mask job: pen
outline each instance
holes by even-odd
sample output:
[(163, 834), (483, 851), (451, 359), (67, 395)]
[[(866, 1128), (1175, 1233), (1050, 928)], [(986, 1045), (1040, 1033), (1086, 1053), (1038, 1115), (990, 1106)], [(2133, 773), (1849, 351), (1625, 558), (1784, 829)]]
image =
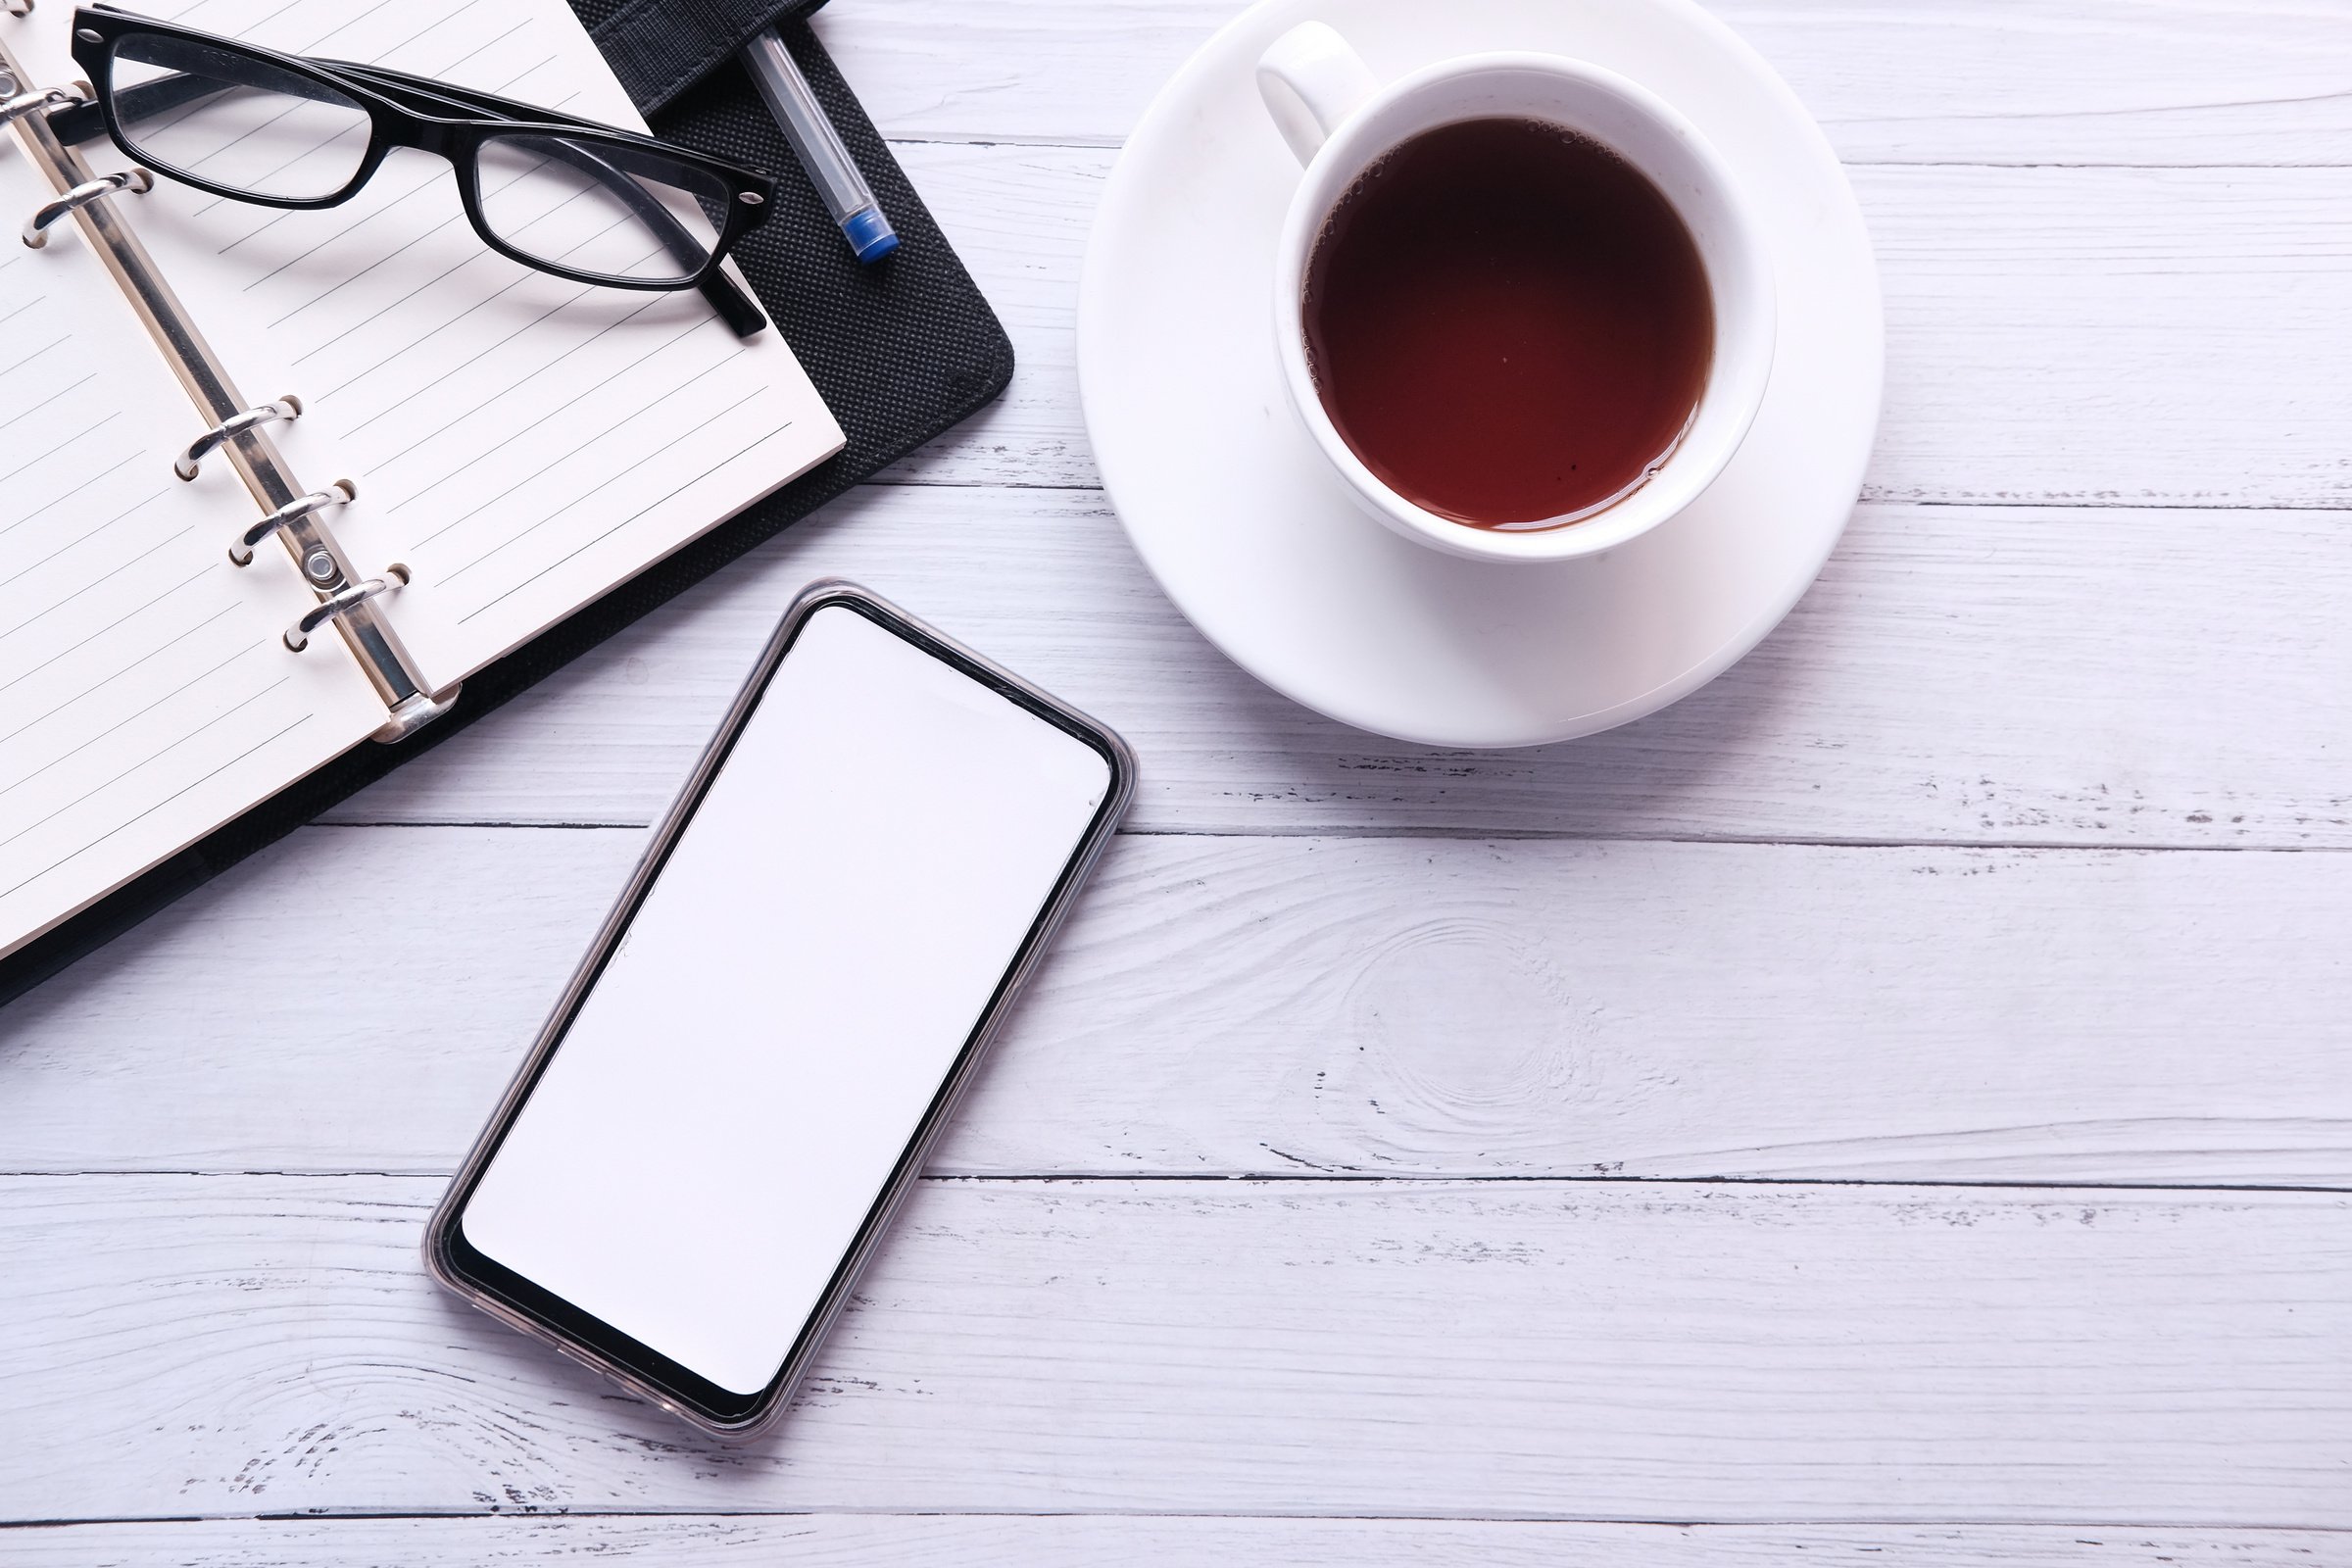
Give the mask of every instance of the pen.
[(873, 263), (898, 248), (899, 239), (840, 137), (773, 28), (753, 35), (740, 56), (754, 82), (860, 263)]

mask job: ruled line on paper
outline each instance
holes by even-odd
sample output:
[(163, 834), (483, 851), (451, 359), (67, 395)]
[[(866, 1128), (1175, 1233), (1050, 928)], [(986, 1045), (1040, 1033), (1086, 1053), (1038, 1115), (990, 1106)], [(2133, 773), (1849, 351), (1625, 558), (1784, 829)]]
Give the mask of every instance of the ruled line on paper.
[[(456, 325), (469, 316), (493, 303), (514, 289), (532, 280), (532, 274), (527, 272), (513, 279), (499, 289), (468, 306), (454, 317), (401, 347), (385, 359), (362, 370), (345, 380), (331, 387), (321, 394), (321, 401), (348, 390), (360, 381), (410, 354), (422, 348), (444, 331)], [(559, 310), (581, 297), (587, 291), (584, 286), (580, 291), (555, 306), (517, 330), (521, 331)], [(339, 340), (335, 339), (319, 345), (319, 352)], [(476, 256), (467, 258), (466, 266), (482, 258)], [(380, 417), (394, 410), (388, 409), (373, 417)], [(446, 375), (436, 379), (446, 380)], [(451, 275), (445, 272), (443, 276)]]
[[(626, 362), (605, 377), (529, 422), (508, 433), (507, 442), (512, 443), (603, 389), (621, 376), (642, 366), (709, 323), (698, 320), (655, 346), (636, 359)], [(395, 513), (421, 499), (498, 454), (502, 448), (493, 447), (443, 474), (431, 484), (404, 498), (388, 510)], [(434, 536), (417, 541), (421, 545)]]
[(314, 38), (302, 46), (298, 52), (306, 55), (314, 53), (327, 41), (387, 8), (394, 0), (377, 0), (377, 3), (345, 20), (324, 33)]
[(257, 21), (253, 25), (253, 30), (263, 27), (306, 4), (309, 0), (290, 0), (290, 3)]
[(68, 334), (50, 343), (7, 367), (0, 367), (0, 376), (9, 375), (30, 364), (35, 360), (70, 341), (72, 336)]
[(267, 686), (240, 699), (236, 703), (129, 766), (113, 772), (84, 792), (43, 816), (21, 827), (0, 842), (2, 848), (59, 816), (95, 798), (98, 794), (122, 784), (152, 763), (221, 722), (236, 715), (252, 703), (291, 679), (291, 675), (281, 675)]
[[(122, 624), (196, 582), (226, 563), (214, 563), (206, 566), (108, 623), (74, 645), (60, 651), (49, 659), (0, 685), (0, 692), (5, 692)], [(0, 638), (8, 635), (13, 633), (0, 633)], [(103, 582), (90, 587), (103, 586)]]
[[(550, 56), (527, 69), (504, 86), (494, 90), (504, 93), (557, 61), (558, 57)], [(560, 107), (568, 101), (573, 94), (547, 107)]]
[[(208, 108), (206, 99), (199, 98), (171, 118), (155, 122), (141, 122), (140, 139), (148, 145), (154, 145), (161, 140), (163, 132), (174, 128)], [(222, 149), (218, 150), (189, 165), (191, 169), (200, 168)], [(283, 119), (283, 113), (270, 122)], [(288, 166), (281, 166), (277, 172)]]
[[(542, 280), (553, 275), (530, 270), (523, 272), (497, 290), (470, 305), (454, 317), (381, 360), (329, 388), (319, 396), (321, 402), (355, 386), (362, 380), (424, 346), (443, 332), (476, 312), (485, 308), (514, 289), (536, 280)], [(567, 307), (596, 292), (596, 285), (583, 284), (571, 293), (516, 327), (505, 337), (497, 340), (455, 367), (444, 370), (435, 377), (435, 384), (445, 384), (460, 372), (557, 315)], [(658, 296), (600, 330), (595, 336), (600, 336), (648, 310), (661, 301)], [(355, 435), (361, 430), (382, 418), (401, 411), (401, 405), (396, 403), (380, 411), (352, 428), (349, 433)], [(359, 327), (355, 326), (301, 358), (307, 360)], [(445, 278), (463, 268), (461, 263), (461, 268), (453, 268), (439, 275)], [(411, 448), (393, 456), (402, 456)], [(574, 347), (585, 347), (585, 342)]]
[(788, 429), (792, 421), (786, 421), (738, 451), (599, 534), (583, 542), (572, 550), (459, 618), (462, 625), (564, 564), (577, 556), (696, 484), (701, 482)]
[(46, 401), (37, 402), (10, 418), (0, 421), (0, 430), (5, 430), (17, 423), (37, 414), (53, 412), (56, 407), (65, 397), (95, 379), (97, 372), (92, 371), (79, 379), (48, 394)]
[(0, 474), (0, 484), (13, 479), (95, 433), (120, 416), (120, 410), (108, 414), (96, 421), (16, 467)]
[[(114, 579), (114, 573), (106, 573), (74, 589), (47, 607), (0, 632), (0, 642), (29, 627), (84, 596), (110, 584)], [(193, 523), (184, 523), (172, 532), (153, 542), (148, 548), (150, 553), (190, 531)]]
[(168, 491), (160, 489), (93, 528), (70, 538), (50, 554), (26, 564), (5, 578), (0, 578), (0, 588), (4, 588), (18, 579), (96, 538), (105, 531), (165, 497)]
[[(417, 542), (418, 549), (492, 508), (625, 425), (633, 423), (699, 380), (699, 373), (686, 382), (634, 411), (624, 414), (619, 419), (542, 466)], [(476, 558), (440, 575), (438, 581), (447, 584), (589, 498), (584, 495), (556, 509), (545, 516)], [(697, 421), (699, 426), (716, 422), (767, 389), (763, 387), (745, 395), (708, 418)]]
[(158, 811), (220, 774), (240, 763), (311, 720), (316, 715), (305, 713), (274, 733), (185, 785), (140, 812), (0, 893), (0, 898), (10, 896)]
[[(297, 253), (274, 269), (256, 277), (244, 285), (243, 292), (249, 292), (270, 282), (287, 270), (309, 259), (337, 241), (394, 211), (402, 204), (431, 187), (445, 176), (446, 172), (438, 168), (428, 168), (424, 175), (396, 197), (342, 227), (325, 235), (309, 249)], [(224, 255), (263, 230), (258, 228), (215, 253)]]
[[(377, 460), (379, 466), (387, 466), (407, 457), (451, 430), (470, 420), (497, 403), (652, 308), (656, 301), (637, 308), (484, 399), (469, 409), (395, 452)], [(446, 373), (442, 379), (446, 382), (480, 360), (484, 354), (477, 354)], [(378, 415), (354, 429), (353, 434), (385, 416)], [(524, 327), (493, 347), (501, 346), (518, 336)], [(534, 325), (556, 313), (552, 310), (529, 324)]]
[[(200, 172), (222, 155), (305, 107), (305, 100), (289, 96), (288, 106), (270, 118), (259, 122), (186, 165), (191, 172)], [(253, 182), (256, 187), (267, 189), (270, 180), (304, 159), (348, 136), (352, 126), (323, 137), (292, 160), (275, 167)], [(200, 104), (183, 113), (173, 124), (194, 117), (202, 109)]]
[[(0, 639), (6, 639), (15, 635), (35, 622), (60, 612), (71, 604), (84, 595), (89, 595), (113, 583), (113, 573), (108, 573), (108, 576), (102, 576), (88, 583), (84, 583), (58, 602), (39, 613), (34, 613), (11, 627), (7, 627), (7, 632), (0, 632)], [(182, 524), (176, 529), (157, 540), (152, 546), (148, 546), (148, 550), (156, 550), (165, 546), (188, 531), (193, 524)], [(0, 686), (0, 691), (7, 691), (7, 686)], [(205, 566), (205, 571), (210, 571), (213, 566)], [(11, 687), (18, 682), (10, 682)], [(112, 625), (121, 625), (119, 621)], [(80, 647), (79, 643), (74, 647)]]
[(132, 671), (150, 660), (172, 651), (212, 625), (238, 607), (233, 599), (201, 620), (114, 672), (78, 692), (0, 737), (0, 745), (15, 739)]
[(485, 0), (467, 0), (466, 4), (435, 20), (417, 32), (378, 53), (376, 58), (379, 63), (388, 61), (408, 47), (438, 30), (482, 4)]
[(100, 481), (148, 455), (143, 451), (127, 455), (116, 463), (70, 485), (57, 496), (4, 528), (0, 528), (0, 538), (29, 523), (64, 501), (91, 489)]
[(0, 326), (8, 321), (38, 305), (44, 303), (47, 298), (46, 294), (35, 297), (4, 315), (0, 315)]
[(46, 401), (35, 403), (6, 420), (0, 420), (0, 430), (4, 430), (37, 414), (54, 412), (60, 401), (96, 378), (97, 372), (92, 371), (77, 380), (47, 394)]
[[(492, 253), (486, 251), (478, 255), (468, 256), (365, 318), (324, 340), (292, 362), (301, 365), (323, 353), (440, 283), (464, 268), (473, 265)], [(352, 382), (346, 381), (321, 394), (322, 399), (348, 387)], [(417, 346), (412, 343), (390, 357), (396, 358), (409, 347)], [(379, 368), (388, 359), (369, 368)]]
[[(339, 136), (348, 134), (347, 130), (328, 135), (268, 172), (253, 182), (254, 185), (262, 185), (327, 146)], [(194, 210), (200, 216), (207, 215), (238, 199), (230, 196), (215, 195), (209, 201)], [(203, 164), (226, 149), (225, 145), (190, 167), (199, 169)], [(282, 114), (276, 119), (284, 118)]]
[(246, 658), (261, 650), (261, 645), (250, 645), (232, 653), (225, 659), (158, 697), (144, 708), (124, 716), (112, 725), (9, 784), (0, 787), (0, 796), (4, 796), (105, 739), (240, 659)]
[(525, 30), (530, 24), (530, 19), (526, 18), (514, 26), (479, 45), (454, 61), (445, 63), (437, 69), (435, 74), (445, 77), (461, 66), (518, 32)]
[[(455, 367), (442, 370), (435, 378), (436, 385), (445, 385), (458, 374), (572, 304), (589, 291), (589, 286), (583, 286), (578, 292), (554, 305)], [(353, 436), (383, 418), (405, 411), (405, 404), (395, 403), (352, 427), (346, 433)], [(451, 325), (529, 279), (527, 275), (511, 283), (453, 319)], [(390, 462), (414, 448), (407, 448), (379, 462)], [(346, 381), (333, 390), (347, 390), (354, 382)]]
[(459, 222), (464, 215), (456, 215), (441, 220), (357, 271), (348, 274), (322, 292), (268, 324), (273, 331), (393, 261), (437, 231)]

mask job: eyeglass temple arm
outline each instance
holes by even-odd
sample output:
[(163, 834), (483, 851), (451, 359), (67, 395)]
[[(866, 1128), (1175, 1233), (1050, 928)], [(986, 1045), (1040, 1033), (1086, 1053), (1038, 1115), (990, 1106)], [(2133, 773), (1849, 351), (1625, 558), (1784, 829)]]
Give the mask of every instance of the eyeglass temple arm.
[[(235, 85), (274, 91), (315, 101), (335, 101), (343, 96), (325, 85), (255, 61), (246, 80), (222, 71), (218, 76), (176, 72), (113, 93), (118, 117), (140, 120), (174, 109)], [(682, 265), (701, 266), (710, 252), (658, 201), (628, 174), (585, 149), (549, 138), (548, 150), (618, 194)], [(769, 324), (757, 304), (724, 273), (715, 270), (697, 288), (738, 336), (750, 337)], [(70, 145), (95, 140), (108, 133), (102, 107), (94, 102), (58, 113), (50, 123)], [(403, 74), (341, 66), (335, 66), (370, 86), (376, 76), (393, 77), (405, 91), (469, 109), (482, 107), (460, 95), (416, 86)], [(218, 54), (207, 70), (218, 70), (244, 58), (224, 51)], [(600, 128), (567, 117), (554, 117), (589, 128)]]
[[(289, 74), (272, 74), (269, 80), (256, 79), (236, 80), (223, 74), (206, 75), (193, 73), (175, 73), (113, 91), (120, 115), (126, 120), (145, 120), (238, 85), (274, 91), (316, 102), (330, 102), (342, 97), (328, 88)], [(69, 145), (80, 145), (107, 135), (103, 106), (94, 99), (50, 116), (49, 124)]]

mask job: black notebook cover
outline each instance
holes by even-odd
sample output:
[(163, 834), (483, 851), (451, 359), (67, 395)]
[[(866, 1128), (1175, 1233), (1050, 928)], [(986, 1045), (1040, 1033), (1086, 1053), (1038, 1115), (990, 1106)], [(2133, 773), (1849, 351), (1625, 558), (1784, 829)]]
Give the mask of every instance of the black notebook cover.
[[(16, 998), (207, 880), (463, 729), (628, 624), (983, 407), (1004, 389), (1012, 373), (1012, 349), (999, 322), (806, 21), (808, 0), (571, 0), (659, 133), (780, 175), (777, 210), (737, 248), (736, 260), (847, 434), (844, 451), (466, 680), (455, 710), (400, 744), (364, 743), (0, 961), (0, 1004)], [(868, 180), (903, 242), (895, 254), (871, 268), (858, 264), (730, 52), (734, 42), (781, 13), (780, 32)], [(631, 35), (671, 40), (652, 68)], [(676, 25), (665, 30), (650, 23), (665, 7)]]

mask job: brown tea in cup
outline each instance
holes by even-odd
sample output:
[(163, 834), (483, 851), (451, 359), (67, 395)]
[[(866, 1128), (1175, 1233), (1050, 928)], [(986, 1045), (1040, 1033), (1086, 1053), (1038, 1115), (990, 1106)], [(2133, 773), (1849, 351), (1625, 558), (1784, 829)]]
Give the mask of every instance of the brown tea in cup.
[(1670, 456), (1690, 424), (1708, 380), (1716, 329), (1713, 302), (1697, 244), (1669, 200), (1648, 177), (1596, 140), (1530, 118), (1459, 121), (1415, 134), (1368, 166), (1335, 205), (1309, 256), (1301, 314), (1307, 356), (1320, 401), (1341, 437), (1380, 481), (1424, 510), (1475, 527), (1519, 528), (1574, 522), (1634, 491)]

